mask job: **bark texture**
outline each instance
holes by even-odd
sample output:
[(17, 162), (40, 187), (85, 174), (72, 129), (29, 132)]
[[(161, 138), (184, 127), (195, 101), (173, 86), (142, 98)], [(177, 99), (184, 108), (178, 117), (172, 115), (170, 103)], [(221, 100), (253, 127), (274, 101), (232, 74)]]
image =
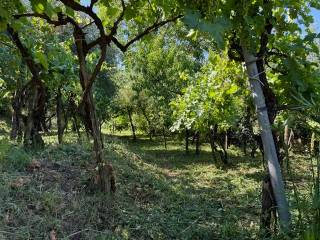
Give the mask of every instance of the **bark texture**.
[[(29, 50), (25, 46), (22, 42), (17, 32), (9, 25), (7, 27), (7, 31), (12, 41), (15, 45), (19, 51), (23, 59), (32, 75), (32, 79), (28, 82), (18, 94), (16, 100), (15, 105), (18, 104), (18, 106), (14, 106), (16, 115), (14, 116), (20, 119), (14, 119), (15, 123), (13, 126), (12, 137), (15, 137), (16, 126), (15, 124), (20, 123), (22, 118), (24, 125), (24, 137), (23, 135), (24, 142), (24, 146), (28, 148), (33, 147), (37, 147), (45, 145), (39, 131), (47, 129), (44, 122), (45, 114), (46, 92), (40, 77), (41, 65), (37, 64), (34, 60)], [(19, 108), (23, 102), (26, 106), (27, 116), (20, 115), (21, 111)]]

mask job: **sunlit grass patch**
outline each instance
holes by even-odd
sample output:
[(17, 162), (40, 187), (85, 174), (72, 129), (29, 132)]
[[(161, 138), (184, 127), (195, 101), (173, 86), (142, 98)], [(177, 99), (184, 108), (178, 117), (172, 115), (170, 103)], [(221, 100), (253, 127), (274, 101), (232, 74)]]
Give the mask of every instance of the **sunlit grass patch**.
[(1, 119), (0, 120), (0, 139), (4, 137), (5, 137), (6, 134), (10, 132), (10, 127), (5, 120)]

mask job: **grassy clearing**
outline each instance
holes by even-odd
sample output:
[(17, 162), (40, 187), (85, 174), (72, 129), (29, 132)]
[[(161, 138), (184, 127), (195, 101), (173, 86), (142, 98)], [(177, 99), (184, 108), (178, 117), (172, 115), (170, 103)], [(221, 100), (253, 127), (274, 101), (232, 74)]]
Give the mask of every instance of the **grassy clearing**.
[[(261, 160), (242, 156), (238, 149), (230, 149), (232, 165), (226, 169), (219, 167), (212, 161), (208, 146), (203, 146), (201, 156), (195, 156), (192, 151), (188, 156), (184, 153), (182, 144), (178, 141), (170, 140), (166, 150), (158, 138), (153, 141), (141, 138), (135, 144), (126, 136), (105, 136), (105, 157), (113, 163), (117, 177), (117, 193), (112, 197), (97, 193), (88, 192), (85, 186), (92, 170), (92, 158), (89, 144), (73, 144), (75, 136), (68, 134), (66, 143), (60, 146), (55, 144), (55, 137), (51, 136), (46, 137), (47, 149), (36, 152), (25, 152), (28, 160), (20, 163), (20, 155), (12, 155), (8, 149), (14, 152), (23, 150), (9, 142), (1, 142), (1, 156), (0, 195), (0, 239), (48, 239), (50, 231), (55, 230), (59, 239), (257, 239), (259, 235), (260, 195), (260, 181), (263, 175)], [(301, 168), (296, 176), (296, 186), (300, 189), (309, 189), (299, 181), (308, 178), (300, 157), (296, 162)], [(28, 172), (22, 166), (29, 163), (29, 159), (38, 161), (42, 164), (39, 170)], [(292, 191), (293, 187), (289, 184), (290, 203), (295, 208), (303, 204), (304, 196), (297, 202)], [(294, 215), (297, 220), (298, 213), (295, 209)], [(19, 168), (6, 166), (15, 166), (17, 161)]]

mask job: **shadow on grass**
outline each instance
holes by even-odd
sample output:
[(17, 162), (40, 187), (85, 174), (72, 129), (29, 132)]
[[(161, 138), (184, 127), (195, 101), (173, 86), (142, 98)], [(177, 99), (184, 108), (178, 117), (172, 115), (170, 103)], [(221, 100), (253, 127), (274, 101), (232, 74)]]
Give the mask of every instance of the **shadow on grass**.
[[(147, 139), (140, 139), (135, 143), (126, 137), (114, 138), (106, 137), (106, 157), (112, 162), (116, 172), (118, 193), (112, 198), (99, 193), (89, 194), (82, 188), (82, 182), (90, 176), (90, 172), (86, 170), (90, 164), (84, 162), (91, 158), (91, 151), (87, 147), (75, 144), (65, 144), (61, 146), (51, 146), (45, 151), (37, 156), (47, 163), (45, 171), (26, 173), (26, 178), (31, 180), (18, 190), (11, 189), (6, 177), (0, 178), (3, 190), (1, 195), (2, 207), (0, 211), (0, 230), (10, 232), (14, 228), (15, 239), (46, 239), (51, 230), (55, 229), (59, 239), (80, 231), (87, 230), (79, 233), (79, 239), (255, 239), (258, 231), (259, 197), (258, 185), (237, 170), (236, 166), (246, 159), (237, 160), (237, 156), (231, 156), (236, 163), (230, 172), (216, 168), (209, 152), (203, 150), (200, 156), (186, 155), (179, 142), (169, 141), (167, 150), (156, 141), (152, 142)], [(10, 222), (4, 222), (7, 215), (14, 220)], [(13, 235), (8, 235), (9, 240)]]
[(211, 152), (206, 149), (202, 149), (199, 155), (196, 155), (192, 146), (191, 145), (190, 150), (187, 154), (182, 143), (174, 139), (170, 139), (167, 144), (169, 149), (165, 149), (164, 145), (160, 142), (155, 140), (151, 141), (145, 137), (142, 136), (134, 142), (126, 136), (117, 137), (108, 135), (108, 137), (115, 138), (127, 143), (127, 147), (132, 151), (143, 155), (146, 162), (153, 164), (155, 164), (160, 167), (172, 169), (173, 168), (179, 168), (183, 169), (187, 168), (191, 165), (195, 164), (199, 164), (216, 165), (225, 169), (232, 169), (236, 168), (244, 163), (252, 167), (260, 167), (262, 163), (259, 159), (260, 157), (256, 158), (252, 158), (249, 156), (245, 156), (233, 153), (234, 151), (228, 150), (229, 160), (230, 164), (223, 166), (218, 153), (214, 159)]
[(161, 238), (168, 239), (249, 239), (253, 237), (257, 229), (251, 229), (251, 221), (257, 221), (258, 209), (252, 205), (253, 203), (257, 205), (259, 200), (258, 191), (252, 188), (239, 190), (239, 186), (233, 182), (234, 175), (222, 176), (214, 181), (210, 178), (205, 180), (213, 182), (205, 187), (201, 186), (201, 182), (190, 173), (169, 177), (158, 169), (159, 165), (145, 165), (146, 161), (143, 156), (137, 158), (120, 155), (114, 153), (114, 164), (121, 164), (121, 172), (119, 173), (120, 187), (123, 186), (119, 193), (121, 199), (131, 198), (126, 203), (133, 203), (125, 207), (127, 214), (119, 213), (120, 216), (128, 221), (128, 228), (132, 238), (137, 239)]

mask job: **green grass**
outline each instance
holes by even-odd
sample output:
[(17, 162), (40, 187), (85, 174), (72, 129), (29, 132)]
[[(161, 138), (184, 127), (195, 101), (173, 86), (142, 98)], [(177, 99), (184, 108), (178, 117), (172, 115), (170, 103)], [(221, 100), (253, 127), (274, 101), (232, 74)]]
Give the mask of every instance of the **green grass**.
[(20, 171), (24, 170), (27, 165), (31, 162), (31, 154), (26, 151), (20, 146), (13, 143), (7, 138), (1, 138), (0, 141), (0, 169), (1, 171), (8, 170)]
[[(169, 140), (167, 150), (159, 138), (152, 141), (140, 136), (135, 144), (128, 136), (105, 136), (105, 158), (112, 162), (116, 172), (117, 182), (117, 192), (113, 197), (98, 193), (91, 193), (86, 190), (85, 185), (92, 172), (94, 163), (89, 143), (77, 144), (74, 135), (68, 134), (65, 145), (57, 145), (55, 136), (46, 136), (47, 148), (37, 152), (26, 153), (31, 158), (41, 162), (40, 170), (32, 172), (12, 168), (8, 162), (1, 160), (0, 191), (0, 239), (47, 239), (51, 230), (56, 230), (58, 239), (255, 239), (259, 238), (260, 202), (260, 182), (263, 176), (263, 171), (260, 158), (253, 159), (244, 156), (235, 148), (230, 148), (231, 167), (225, 168), (213, 161), (207, 145), (203, 146), (199, 157), (192, 152), (185, 154), (183, 144), (176, 140)], [(292, 186), (288, 182), (290, 200), (293, 210), (295, 222), (298, 216), (297, 207), (308, 193), (308, 185), (301, 184), (297, 188), (306, 190), (298, 204), (293, 197)], [(301, 167), (295, 179), (308, 180), (309, 176), (301, 164), (305, 159), (297, 158), (296, 163)], [(0, 154), (13, 147), (13, 143), (7, 143), (7, 150), (0, 146)], [(21, 182), (20, 186), (14, 186), (17, 180)], [(18, 146), (14, 146), (14, 150), (22, 149)]]

